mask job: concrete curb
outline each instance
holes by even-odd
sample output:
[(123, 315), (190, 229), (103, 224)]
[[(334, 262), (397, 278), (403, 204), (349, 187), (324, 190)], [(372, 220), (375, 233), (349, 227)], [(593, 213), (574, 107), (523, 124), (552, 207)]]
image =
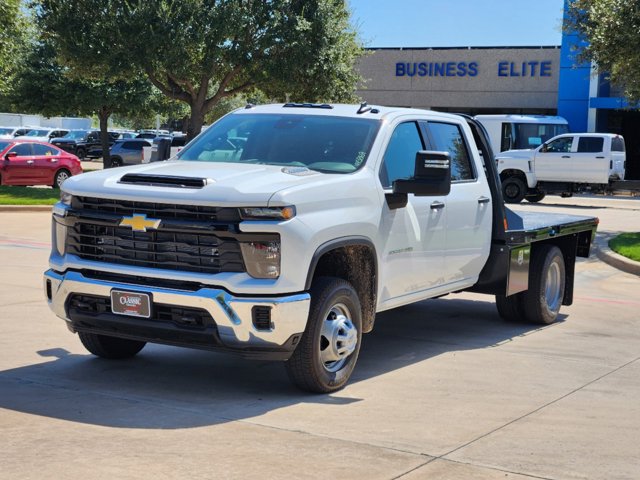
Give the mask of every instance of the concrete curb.
[(640, 262), (636, 262), (616, 253), (610, 249), (608, 243), (610, 239), (615, 237), (618, 234), (612, 234), (605, 233), (601, 234), (597, 234), (593, 245), (596, 256), (604, 262), (624, 272), (640, 276)]
[(51, 211), (54, 205), (0, 205), (0, 212), (40, 212)]

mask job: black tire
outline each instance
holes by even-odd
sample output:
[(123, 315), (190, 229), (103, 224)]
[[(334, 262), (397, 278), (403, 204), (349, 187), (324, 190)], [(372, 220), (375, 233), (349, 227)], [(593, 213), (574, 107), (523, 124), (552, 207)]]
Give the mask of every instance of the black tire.
[(309, 316), (305, 331), (294, 353), (285, 364), (288, 375), (292, 382), (302, 390), (318, 393), (327, 393), (339, 390), (347, 383), (355, 366), (359, 353), (362, 335), (362, 318), (360, 301), (353, 286), (347, 281), (332, 277), (320, 277), (314, 280), (311, 290), (311, 300)]
[(55, 173), (54, 180), (52, 186), (54, 188), (60, 188), (62, 184), (63, 184), (65, 180), (71, 177), (71, 173), (67, 170), (66, 169), (62, 169)]
[(535, 203), (539, 202), (545, 198), (546, 194), (544, 193), (535, 193), (537, 194), (526, 195), (525, 197), (528, 202)]
[(532, 249), (529, 277), (529, 289), (523, 293), (522, 303), (526, 320), (531, 323), (542, 324), (550, 324), (556, 321), (563, 300), (565, 288), (565, 266), (563, 254), (558, 247), (551, 245), (540, 245)]
[(521, 292), (510, 296), (496, 295), (496, 307), (501, 318), (509, 322), (521, 322), (526, 319), (523, 306), (523, 296)]
[(123, 162), (121, 158), (119, 157), (111, 157), (111, 166), (112, 168), (117, 167), (119, 167), (123, 165)]
[(76, 155), (81, 161), (85, 160), (86, 156), (86, 150), (83, 148), (81, 148), (76, 151)]
[(122, 359), (131, 358), (141, 351), (146, 344), (146, 342), (125, 339), (84, 332), (79, 332), (78, 334), (81, 341), (85, 348), (91, 353), (102, 358), (113, 359)]
[(502, 183), (502, 188), (503, 196), (505, 203), (520, 203), (525, 197), (526, 192), (527, 188), (524, 182), (520, 178), (514, 177), (507, 177)]

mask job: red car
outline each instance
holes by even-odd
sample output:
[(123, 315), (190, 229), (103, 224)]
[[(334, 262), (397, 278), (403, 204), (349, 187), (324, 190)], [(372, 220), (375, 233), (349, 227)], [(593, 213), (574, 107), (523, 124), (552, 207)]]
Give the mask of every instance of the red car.
[(82, 167), (79, 159), (74, 155), (64, 151), (50, 144), (43, 142), (30, 141), (17, 138), (8, 140), (0, 140), (0, 185), (20, 185), (24, 186), (37, 185), (49, 185), (55, 188), (59, 188), (65, 180), (71, 176), (82, 173)]

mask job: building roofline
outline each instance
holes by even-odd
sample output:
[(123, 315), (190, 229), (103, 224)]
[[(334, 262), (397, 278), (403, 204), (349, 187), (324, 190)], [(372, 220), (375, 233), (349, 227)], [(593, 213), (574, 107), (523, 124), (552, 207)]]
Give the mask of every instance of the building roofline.
[(364, 49), (368, 51), (387, 50), (395, 51), (414, 50), (488, 50), (516, 50), (520, 49), (535, 50), (559, 50), (562, 46), (557, 45), (555, 46), (471, 46), (449, 47), (367, 47)]

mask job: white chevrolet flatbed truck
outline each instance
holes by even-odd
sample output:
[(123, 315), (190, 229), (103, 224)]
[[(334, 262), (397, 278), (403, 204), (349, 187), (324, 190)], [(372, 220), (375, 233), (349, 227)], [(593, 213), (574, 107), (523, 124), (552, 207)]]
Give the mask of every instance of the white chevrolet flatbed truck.
[(548, 324), (556, 320), (560, 306), (572, 304), (575, 257), (588, 257), (597, 218), (547, 214), (517, 214), (505, 208), (494, 158), (482, 125), (469, 118), (424, 110), (350, 105), (288, 104), (244, 107), (225, 116), (187, 145), (173, 161), (98, 171), (71, 178), (63, 184), (60, 202), (54, 206), (50, 268), (44, 275), (44, 290), (50, 306), (92, 354), (116, 360), (135, 356), (147, 342), (233, 352), (255, 359), (284, 361), (291, 380), (304, 391), (331, 392), (344, 386), (354, 369), (364, 334), (373, 330), (376, 313), (423, 300), (466, 290), (495, 295), (498, 313), (507, 320)]

